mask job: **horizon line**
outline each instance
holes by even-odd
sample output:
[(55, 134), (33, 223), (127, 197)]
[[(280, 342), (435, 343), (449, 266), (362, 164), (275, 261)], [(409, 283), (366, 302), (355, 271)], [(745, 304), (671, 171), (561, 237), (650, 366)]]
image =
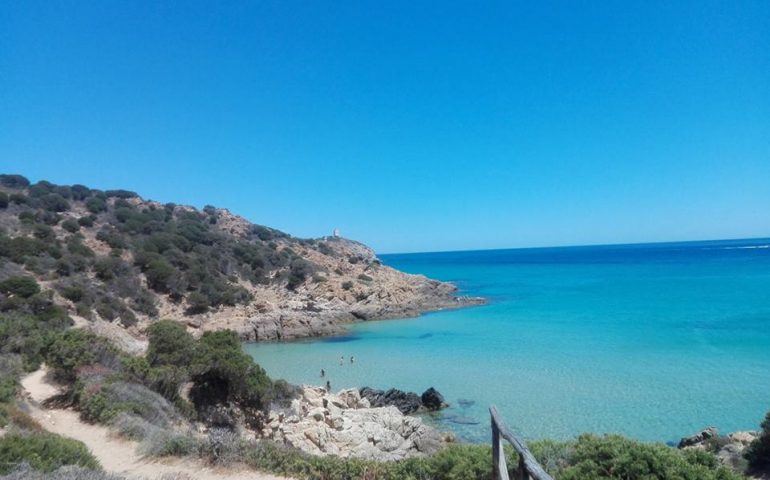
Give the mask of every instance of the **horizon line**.
[(487, 248), (460, 250), (412, 251), (414, 252), (390, 252), (384, 253), (376, 252), (377, 256), (394, 255), (406, 255), (429, 254), (451, 253), (474, 252), (500, 251), (509, 250), (530, 250), (545, 249), (568, 248), (597, 247), (612, 247), (635, 246), (676, 244), (685, 243), (720, 242), (754, 241), (763, 240), (770, 241), (770, 236), (760, 236), (758, 237), (726, 238), (716, 239), (669, 240), (642, 242), (606, 243), (568, 244), (540, 246), (516, 247), (494, 248)]

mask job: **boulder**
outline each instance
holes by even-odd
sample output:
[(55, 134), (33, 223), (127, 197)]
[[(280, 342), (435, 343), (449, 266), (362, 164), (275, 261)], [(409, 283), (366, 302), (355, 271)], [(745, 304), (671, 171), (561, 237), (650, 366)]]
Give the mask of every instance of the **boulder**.
[(714, 426), (710, 426), (691, 436), (682, 438), (679, 443), (677, 447), (680, 449), (692, 447), (702, 447), (705, 442), (709, 439), (713, 438), (718, 437), (718, 431)]
[(431, 387), (421, 394), (421, 401), (423, 405), (427, 410), (431, 411), (435, 411), (439, 410), (448, 406), (443, 397), (439, 392), (432, 387)]
[(422, 402), (420, 398), (416, 393), (410, 392), (406, 392), (393, 388), (386, 391), (373, 389), (368, 387), (365, 387), (360, 390), (361, 397), (367, 399), (372, 407), (378, 407), (395, 406), (401, 413), (406, 414), (414, 413), (418, 411), (422, 408)]
[[(361, 398), (357, 390), (345, 390), (335, 394), (326, 393), (319, 402), (318, 390), (307, 386), (299, 400), (299, 417), (291, 416), (280, 422), (277, 413), (272, 413), (267, 417), (275, 420), (268, 429), (262, 430), (264, 438), (277, 441), (315, 455), (333, 455), (383, 461), (398, 460), (411, 457), (428, 455), (436, 452), (448, 441), (446, 437), (424, 423), (420, 418), (404, 415), (395, 405), (373, 408), (367, 407), (369, 401)], [(383, 399), (410, 398), (393, 392), (380, 392)], [(325, 404), (326, 408), (314, 405), (319, 403)]]

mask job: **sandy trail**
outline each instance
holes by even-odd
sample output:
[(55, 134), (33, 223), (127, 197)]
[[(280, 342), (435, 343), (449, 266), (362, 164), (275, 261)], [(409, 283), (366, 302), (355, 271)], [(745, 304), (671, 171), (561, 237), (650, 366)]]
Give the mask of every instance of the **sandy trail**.
[(182, 474), (196, 480), (291, 480), (285, 478), (246, 469), (239, 470), (231, 469), (214, 469), (195, 459), (163, 459), (147, 458), (137, 453), (138, 443), (119, 438), (103, 426), (88, 424), (80, 420), (77, 412), (67, 409), (45, 409), (41, 407), (43, 401), (60, 392), (59, 388), (46, 380), (46, 369), (41, 369), (23, 378), (22, 385), (32, 400), (30, 414), (48, 431), (83, 442), (91, 451), (106, 471), (127, 476), (154, 479), (163, 475)]

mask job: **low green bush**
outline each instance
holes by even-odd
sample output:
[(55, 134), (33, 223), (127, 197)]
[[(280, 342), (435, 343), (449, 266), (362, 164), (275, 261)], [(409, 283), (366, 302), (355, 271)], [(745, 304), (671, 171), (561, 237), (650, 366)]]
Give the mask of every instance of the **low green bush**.
[(160, 366), (167, 365), (179, 367), (189, 366), (195, 354), (195, 340), (187, 330), (183, 324), (170, 320), (161, 320), (153, 324), (148, 328), (147, 333), (149, 342), (146, 358), (151, 366)]
[(81, 329), (71, 329), (54, 336), (46, 350), (46, 362), (53, 371), (56, 377), (66, 381), (73, 381), (77, 378), (76, 371), (79, 367), (114, 362), (118, 355), (116, 349), (107, 340), (92, 333)]
[(714, 455), (698, 449), (679, 450), (660, 444), (641, 443), (616, 435), (599, 436), (588, 434), (579, 436), (574, 445), (574, 450), (568, 459), (568, 466), (556, 470), (556, 478), (563, 480), (615, 479), (620, 480), (667, 480), (671, 479), (698, 480), (737, 480), (743, 477), (719, 465)]
[(17, 295), (23, 298), (28, 298), (40, 292), (39, 286), (33, 278), (24, 276), (14, 276), (0, 282), (0, 292), (9, 295)]
[(198, 452), (199, 447), (199, 443), (192, 433), (188, 432), (178, 432), (170, 430), (157, 429), (144, 439), (141, 445), (142, 452), (146, 455), (158, 457), (179, 456), (186, 456)]
[(749, 463), (749, 467), (752, 472), (763, 473), (770, 471), (770, 412), (768, 412), (761, 425), (761, 432), (759, 438), (752, 442), (752, 443), (746, 451), (745, 456)]
[(34, 432), (30, 433), (10, 432), (0, 438), (0, 474), (10, 473), (25, 463), (35, 470), (46, 472), (51, 472), (65, 465), (75, 465), (91, 469), (99, 469), (100, 465), (96, 459), (81, 442), (46, 432)]
[(77, 220), (70, 218), (61, 223), (61, 227), (65, 230), (71, 233), (75, 233), (79, 231), (81, 226), (78, 222)]
[(87, 200), (85, 206), (91, 213), (96, 214), (106, 211), (107, 207), (106, 203), (103, 199), (96, 197), (92, 197)]

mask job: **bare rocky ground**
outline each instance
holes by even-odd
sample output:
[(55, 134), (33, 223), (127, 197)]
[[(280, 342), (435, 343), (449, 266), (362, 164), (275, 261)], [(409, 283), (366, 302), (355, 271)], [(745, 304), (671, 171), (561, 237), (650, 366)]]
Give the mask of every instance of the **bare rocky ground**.
[(305, 386), (299, 399), (293, 400), (289, 410), (271, 411), (267, 424), (262, 433), (263, 438), (274, 440), (316, 455), (335, 455), (345, 458), (351, 457), (374, 460), (388, 461), (433, 454), (454, 438), (450, 435), (440, 433), (422, 422), (420, 418), (404, 415), (394, 406), (372, 408), (367, 398), (362, 398), (356, 389), (343, 390), (333, 394), (320, 387)]

